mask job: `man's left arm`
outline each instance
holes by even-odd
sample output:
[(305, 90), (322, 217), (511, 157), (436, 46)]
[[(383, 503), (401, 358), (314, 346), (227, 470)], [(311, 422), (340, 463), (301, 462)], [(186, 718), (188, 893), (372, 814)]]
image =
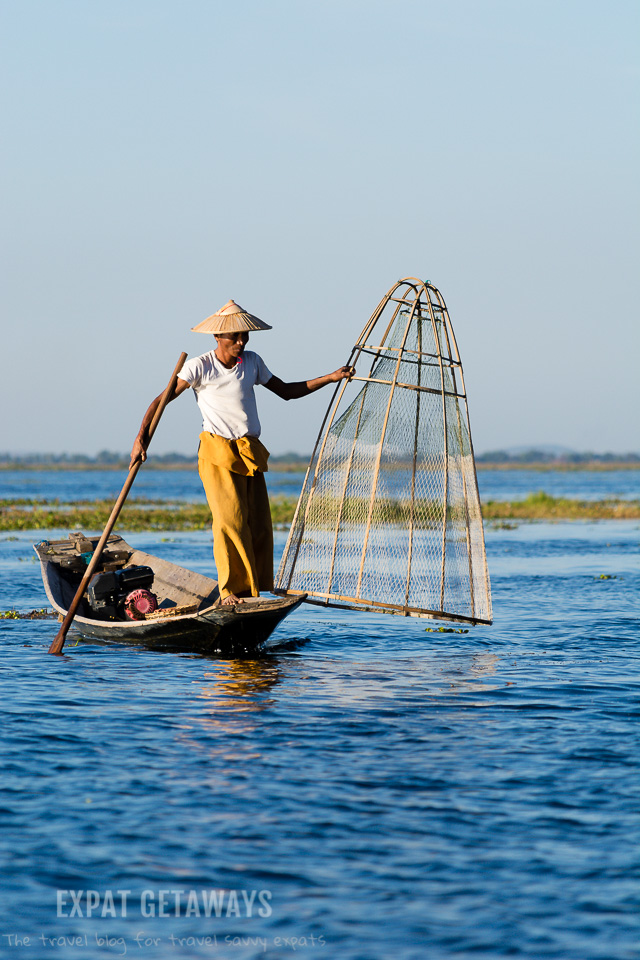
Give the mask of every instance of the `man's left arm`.
[(272, 375), (265, 385), (269, 390), (284, 400), (298, 399), (316, 391), (330, 383), (334, 383), (352, 376), (355, 368), (344, 366), (331, 373), (308, 381), (293, 382), (287, 383)]

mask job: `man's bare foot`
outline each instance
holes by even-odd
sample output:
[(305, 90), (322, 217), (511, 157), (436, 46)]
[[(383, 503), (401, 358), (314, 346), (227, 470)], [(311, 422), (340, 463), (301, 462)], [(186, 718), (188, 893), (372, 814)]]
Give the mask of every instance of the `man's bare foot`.
[(230, 594), (221, 601), (221, 605), (234, 605), (239, 604), (245, 602), (234, 594)]

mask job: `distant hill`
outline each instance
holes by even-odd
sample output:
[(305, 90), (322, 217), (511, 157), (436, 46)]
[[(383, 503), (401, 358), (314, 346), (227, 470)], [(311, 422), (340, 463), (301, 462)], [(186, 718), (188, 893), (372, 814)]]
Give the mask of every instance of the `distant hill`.
[(505, 450), (499, 450), (489, 451), (476, 456), (477, 463), (508, 464), (556, 464), (561, 465), (599, 463), (640, 463), (640, 454), (636, 453), (617, 454), (613, 453), (576, 452), (569, 449), (555, 446), (541, 446), (534, 448), (519, 447)]

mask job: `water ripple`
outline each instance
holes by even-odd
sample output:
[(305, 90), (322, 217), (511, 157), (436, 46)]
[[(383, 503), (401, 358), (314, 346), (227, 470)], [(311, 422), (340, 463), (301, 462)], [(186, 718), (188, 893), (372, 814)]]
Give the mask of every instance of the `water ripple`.
[[(151, 960), (173, 957), (336, 957), (342, 960), (439, 960), (519, 956), (531, 960), (627, 960), (637, 945), (637, 740), (637, 524), (540, 525), (488, 533), (488, 547), (494, 579), (496, 624), (463, 635), (427, 633), (426, 622), (303, 607), (279, 630), (287, 646), (262, 659), (227, 660), (108, 646), (71, 639), (62, 658), (47, 657), (53, 625), (45, 621), (0, 621), (0, 678), (4, 715), (0, 796), (0, 849), (5, 864), (0, 898), (5, 917), (2, 934), (87, 938), (83, 945), (3, 946), (9, 958), (80, 960), (122, 955), (121, 937), (128, 953)], [(3, 608), (43, 606), (38, 567), (19, 560), (28, 544), (1, 544)], [(128, 915), (98, 916), (56, 914), (56, 891), (131, 891)], [(198, 533), (171, 544), (155, 544), (151, 535), (139, 535), (139, 542), (180, 562), (210, 563), (208, 535)], [(168, 916), (158, 915), (160, 891), (197, 891), (200, 913), (187, 914), (168, 893)], [(241, 891), (268, 891), (269, 913), (246, 916)], [(214, 890), (221, 915), (203, 915), (202, 895)], [(155, 916), (142, 914), (143, 892), (154, 896)], [(619, 573), (623, 580), (594, 580), (606, 571)], [(142, 932), (151, 942), (140, 947), (134, 938)]]

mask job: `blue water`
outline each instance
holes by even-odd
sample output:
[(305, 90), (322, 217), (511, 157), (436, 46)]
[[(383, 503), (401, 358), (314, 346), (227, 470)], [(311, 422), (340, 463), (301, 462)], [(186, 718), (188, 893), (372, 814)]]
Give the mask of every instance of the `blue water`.
[[(616, 497), (624, 499), (640, 499), (640, 470), (565, 471), (501, 470), (478, 470), (478, 481), (482, 501), (522, 499), (541, 489), (553, 497), (572, 497), (588, 500)], [(84, 471), (0, 470), (0, 499), (23, 497), (71, 501), (82, 498), (94, 499), (111, 498), (115, 500), (127, 476), (126, 471), (111, 471), (89, 470)], [(140, 471), (130, 496), (205, 502), (205, 498), (196, 467), (188, 470), (163, 471), (150, 469)], [(266, 476), (269, 492), (298, 498), (304, 477), (304, 471), (290, 472), (272, 470)]]
[(640, 471), (636, 469), (592, 471), (585, 470), (567, 471), (549, 471), (517, 470), (507, 471), (482, 469), (478, 471), (478, 484), (482, 500), (514, 500), (526, 498), (530, 493), (542, 490), (554, 497), (565, 497), (586, 500), (595, 500), (607, 498), (634, 499), (640, 498)]
[[(71, 502), (80, 499), (116, 499), (127, 477), (127, 471), (88, 470), (84, 471), (70, 470), (53, 471), (39, 470), (0, 470), (0, 499), (7, 498), (59, 499), (63, 502)], [(196, 467), (185, 470), (140, 470), (131, 493), (132, 498), (166, 499), (175, 501), (206, 502), (201, 482)], [(269, 491), (274, 494), (280, 494), (297, 498), (302, 486), (305, 472), (272, 471), (266, 474)]]
[[(258, 660), (223, 660), (85, 643), (70, 633), (63, 659), (45, 653), (57, 627), (53, 621), (0, 620), (0, 693), (4, 707), (0, 804), (1, 890), (0, 957), (76, 960), (121, 956), (148, 958), (325, 958), (329, 960), (496, 960), (503, 957), (563, 960), (630, 960), (638, 957), (638, 610), (640, 526), (637, 522), (575, 522), (486, 529), (496, 623), (464, 633), (440, 633), (437, 623), (304, 606), (278, 629), (279, 649)], [(44, 534), (0, 535), (0, 608), (32, 609), (47, 604), (30, 543)], [(210, 536), (208, 532), (128, 535), (130, 543), (211, 574)], [(125, 917), (119, 890), (129, 890)], [(285, 534), (275, 534), (280, 553)]]

